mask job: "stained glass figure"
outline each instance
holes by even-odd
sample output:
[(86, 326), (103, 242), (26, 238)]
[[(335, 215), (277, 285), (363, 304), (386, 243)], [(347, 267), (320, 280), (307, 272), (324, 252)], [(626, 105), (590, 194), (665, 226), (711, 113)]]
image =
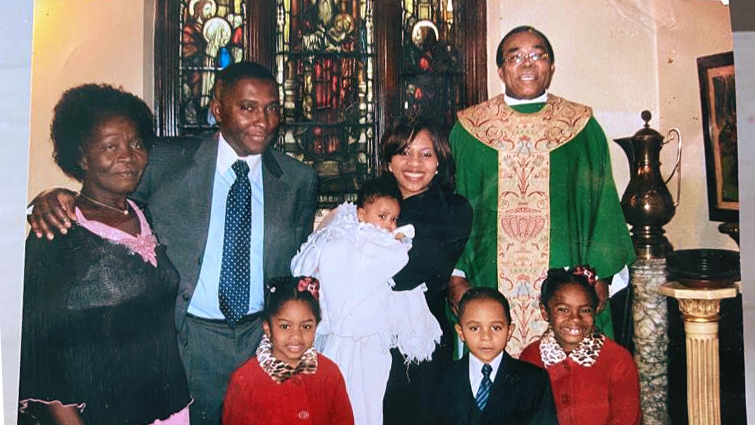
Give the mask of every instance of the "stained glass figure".
[(180, 65), (179, 69), (181, 81), (179, 123), (181, 134), (196, 134), (212, 131), (216, 123), (209, 110), (216, 72), (229, 65), (243, 60), (245, 48), (243, 35), (246, 18), (246, 4), (240, 0), (182, 0), (180, 6), (182, 23)]
[(461, 105), (461, 65), (458, 52), (454, 44), (456, 32), (454, 14), (455, 8), (452, 0), (403, 0), (403, 35), (402, 46), (403, 60), (400, 80), (401, 90), (401, 104), (405, 115), (418, 116), (437, 121), (440, 125), (449, 127), (455, 122), (455, 114)]
[(325, 208), (331, 207), (345, 200), (354, 200), (358, 188), (363, 180), (375, 171), (373, 156), (374, 142), (374, 38), (372, 20), (373, 0), (277, 0), (278, 13), (276, 66), (283, 104), (283, 118), (278, 143), (286, 152), (313, 166), (320, 179), (318, 206)]

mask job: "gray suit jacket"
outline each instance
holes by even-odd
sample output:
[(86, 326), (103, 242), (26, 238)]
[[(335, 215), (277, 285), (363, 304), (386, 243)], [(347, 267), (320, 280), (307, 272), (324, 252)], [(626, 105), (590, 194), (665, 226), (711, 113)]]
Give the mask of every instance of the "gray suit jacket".
[[(144, 203), (149, 210), (154, 228), (161, 243), (167, 247), (167, 254), (179, 272), (181, 280), (176, 303), (176, 329), (182, 328), (189, 303), (197, 284), (208, 234), (213, 184), (218, 148), (218, 134), (203, 139), (187, 138), (156, 146), (150, 153), (150, 162), (136, 191), (132, 196), (136, 201)], [(312, 230), (316, 201), (316, 177), (311, 168), (269, 147), (262, 157), (264, 197), (264, 236), (263, 267), (265, 280), (278, 276), (290, 275), (290, 260)]]

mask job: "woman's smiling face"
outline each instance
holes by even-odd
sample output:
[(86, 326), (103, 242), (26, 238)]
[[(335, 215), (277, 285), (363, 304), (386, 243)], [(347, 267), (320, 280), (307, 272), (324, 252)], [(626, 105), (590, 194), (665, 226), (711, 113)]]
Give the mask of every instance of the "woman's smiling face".
[(419, 132), (405, 150), (391, 157), (389, 169), (396, 179), (400, 190), (404, 199), (421, 193), (427, 190), (437, 172), (439, 164), (436, 152), (434, 148), (431, 135), (425, 130)]
[(89, 196), (99, 200), (103, 200), (120, 197), (124, 197), (134, 191), (148, 162), (148, 154), (134, 122), (126, 117), (115, 116), (103, 119), (93, 130), (86, 145), (81, 160), (81, 166), (84, 171), (83, 190)]

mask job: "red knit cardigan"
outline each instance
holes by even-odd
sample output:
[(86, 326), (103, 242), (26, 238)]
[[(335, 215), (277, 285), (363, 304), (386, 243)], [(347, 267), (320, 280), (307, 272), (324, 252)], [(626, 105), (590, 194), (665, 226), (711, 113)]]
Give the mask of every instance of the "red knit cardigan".
[[(606, 338), (597, 361), (590, 367), (581, 366), (569, 358), (546, 369), (549, 375), (558, 417), (559, 425), (639, 425), (641, 421), (641, 414), (639, 396), (639, 382), (637, 368), (629, 352), (618, 344)], [(544, 368), (540, 353), (540, 341), (535, 341), (522, 352), (520, 359)]]
[(223, 407), (223, 425), (290, 425), (294, 424), (323, 425), (354, 425), (352, 409), (347, 394), (344, 380), (337, 366), (333, 362), (322, 355), (318, 353), (318, 368), (315, 374), (298, 374), (279, 384), (273, 381), (270, 377), (260, 366), (257, 360), (254, 356), (233, 373), (230, 379)]

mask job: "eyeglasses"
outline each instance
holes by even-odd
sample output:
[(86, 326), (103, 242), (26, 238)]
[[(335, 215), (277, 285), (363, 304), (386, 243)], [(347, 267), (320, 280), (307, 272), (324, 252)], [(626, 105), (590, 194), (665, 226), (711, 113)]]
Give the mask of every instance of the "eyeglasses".
[(523, 53), (513, 53), (505, 58), (504, 63), (510, 65), (519, 65), (523, 63), (527, 58), (532, 62), (536, 62), (542, 60), (546, 60), (549, 58), (549, 54), (544, 52), (531, 52), (527, 54)]

